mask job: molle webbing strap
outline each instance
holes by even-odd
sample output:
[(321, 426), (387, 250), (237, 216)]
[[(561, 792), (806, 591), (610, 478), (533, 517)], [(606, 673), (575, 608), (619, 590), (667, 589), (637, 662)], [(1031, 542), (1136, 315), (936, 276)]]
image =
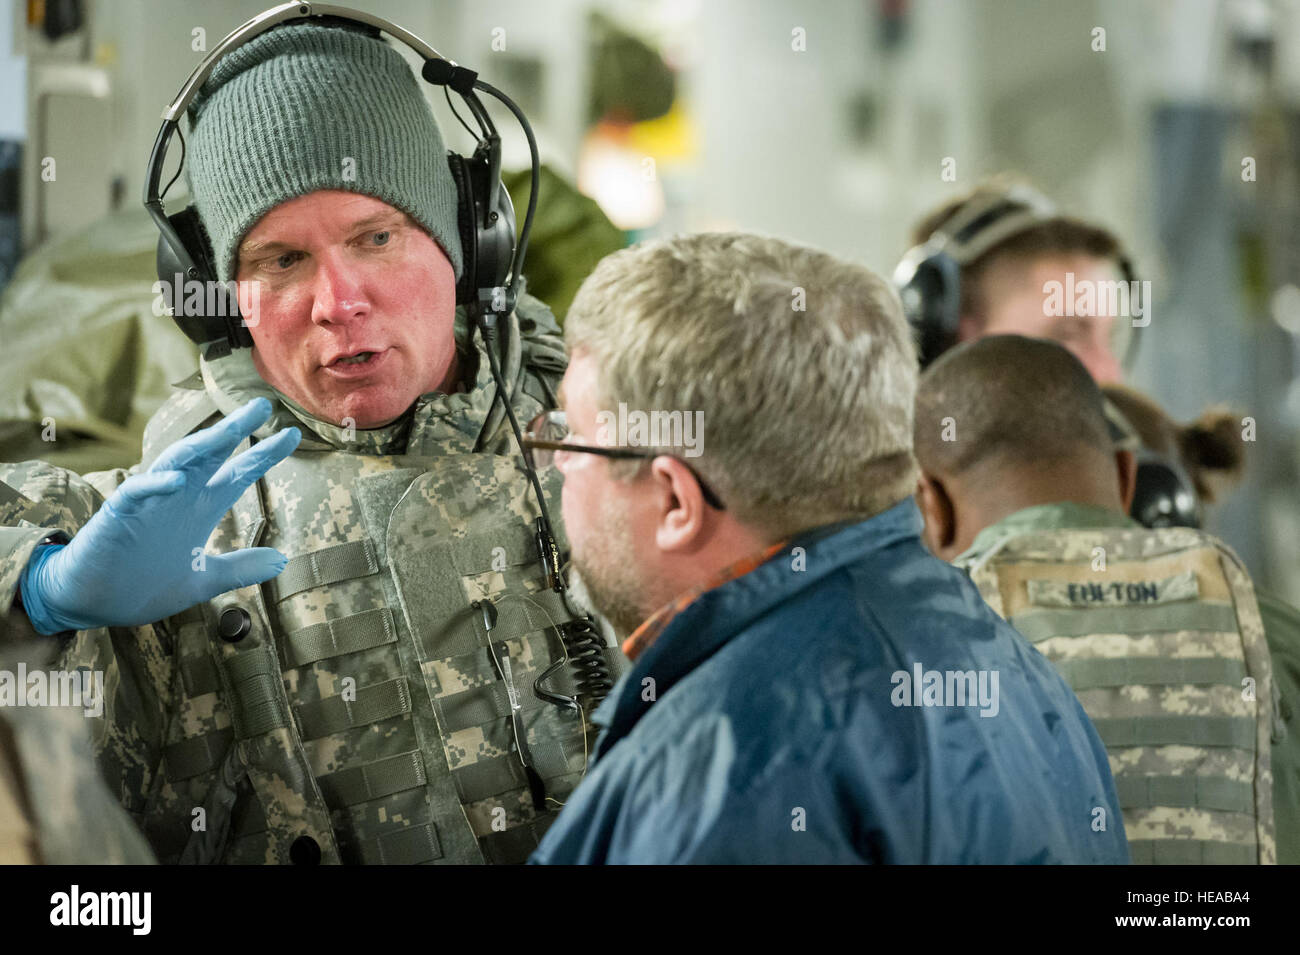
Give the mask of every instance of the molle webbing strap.
[(1143, 776), (1121, 774), (1114, 777), (1121, 808), (1125, 809), (1157, 807), (1196, 808), (1209, 810), (1248, 813), (1254, 813), (1254, 793), (1252, 784), (1226, 778), (1191, 775), (1176, 776), (1160, 775)]
[[(503, 682), (498, 681), (488, 685), (474, 688), (441, 698), (441, 728), (444, 733), (455, 732), (495, 720), (509, 717), (512, 711), (507, 688)], [(527, 714), (541, 709), (549, 704), (537, 698), (526, 685), (516, 688), (522, 713)]]
[[(476, 802), (509, 792), (528, 788), (528, 782), (518, 755), (512, 752), (508, 756), (483, 758), (469, 764), (455, 768), (452, 772), (452, 776), (463, 803)], [(559, 741), (530, 741), (529, 750), (537, 764), (554, 766), (564, 764)], [(547, 779), (563, 778), (559, 776), (543, 776)]]
[(358, 862), (363, 864), (412, 865), (435, 861), (444, 856), (436, 826), (427, 823), (393, 830), (379, 835), (358, 840), (354, 847)]
[[(490, 637), (492, 643), (499, 644), (509, 640), (528, 640), (537, 649), (545, 650), (544, 657), (553, 656), (552, 642), (559, 639), (551, 630), (552, 624), (561, 625), (570, 620), (571, 616), (556, 593), (548, 590), (529, 594), (527, 600), (508, 599), (497, 602), (498, 622)], [(466, 605), (448, 625), (423, 640), (424, 649), (431, 659), (443, 665), (455, 665), (465, 661), (475, 665), (479, 659), (492, 666), (485, 649), (490, 639), (483, 629), (477, 612)]]
[[(1232, 553), (1211, 537), (1187, 529), (1142, 530), (1127, 528), (1032, 532), (1011, 537), (972, 575), (984, 596), (1039, 647), (1077, 693), (1115, 767), (1114, 780), (1134, 864), (1250, 864), (1273, 861), (1268, 737), (1261, 727), (1263, 709), (1242, 691), (1254, 681), (1259, 700), (1264, 700), (1269, 674), (1249, 582)], [(1135, 707), (1151, 715), (1132, 716)]]
[(166, 746), (163, 753), (165, 774), (169, 782), (175, 782), (213, 771), (220, 763), (234, 738), (232, 729), (224, 729), (200, 736), (190, 737)]
[(333, 809), (351, 806), (424, 785), (427, 779), (423, 758), (419, 751), (411, 751), (353, 768), (319, 776), (317, 780), (326, 803)]
[(507, 756), (483, 758), (465, 766), (456, 768), (451, 775), (463, 803), (475, 802), (518, 789), (527, 788), (528, 784), (523, 768), (516, 754), (512, 753)]
[[(440, 693), (445, 697), (457, 691), (449, 687), (466, 685), (476, 687), (500, 680), (487, 646), (478, 646), (471, 652), (433, 661), (433, 671)], [(550, 635), (549, 629), (535, 631), (520, 637), (498, 637), (491, 642), (498, 648), (508, 640), (516, 641), (522, 650), (532, 654), (537, 660), (550, 658), (553, 643), (557, 638)], [(564, 675), (556, 673), (556, 682), (563, 686)], [(504, 648), (513, 651), (511, 647)]]
[(381, 607), (329, 620), (292, 631), (279, 641), (285, 668), (301, 667), (317, 661), (373, 648), (395, 642), (398, 637), (391, 609)]
[(1137, 607), (1030, 611), (1014, 615), (1010, 621), (1017, 630), (1031, 642), (1037, 643), (1052, 637), (1087, 636), (1109, 633), (1132, 633), (1137, 634), (1182, 631), (1234, 632), (1237, 628), (1237, 615), (1232, 605), (1227, 603), (1188, 602), (1188, 603)]
[(1232, 747), (1251, 751), (1255, 749), (1257, 721), (1254, 717), (1162, 716), (1148, 717), (1093, 718), (1093, 723), (1105, 747), (1157, 746), (1176, 745), (1204, 747)]
[(355, 699), (350, 701), (340, 695), (298, 705), (294, 709), (303, 739), (314, 739), (411, 712), (411, 695), (406, 679), (401, 677), (355, 690)]
[(280, 670), (270, 647), (260, 646), (255, 648), (227, 655), (222, 660), (231, 702), (230, 711), (237, 739), (246, 739), (289, 725), (289, 717), (284, 706)]
[(256, 795), (252, 795), (238, 804), (235, 811), (231, 831), (231, 838), (236, 839), (251, 835), (265, 833), (268, 827), (265, 811)]
[(498, 865), (520, 864), (525, 862), (538, 845), (544, 832), (554, 820), (554, 816), (548, 816), (541, 819), (498, 832), (491, 832), (484, 835), (479, 840), (485, 857), (489, 864)]
[(220, 682), (216, 665), (211, 656), (206, 654), (181, 654), (180, 659), (180, 669), (187, 698), (192, 698), (219, 690)]
[(1239, 688), (1247, 674), (1244, 661), (1222, 657), (1184, 658), (1151, 657), (1097, 658), (1072, 658), (1053, 660), (1054, 665), (1076, 693), (1091, 689), (1113, 688), (1132, 685), (1155, 686), (1180, 685), (1230, 685)]
[(368, 538), (330, 546), (290, 558), (281, 574), (266, 583), (277, 603), (299, 592), (337, 582), (371, 575), (378, 572), (379, 564), (373, 543)]
[(1185, 839), (1162, 839), (1158, 840), (1133, 840), (1129, 842), (1130, 855), (1132, 864), (1214, 865), (1252, 865), (1257, 863), (1258, 848), (1253, 844), (1226, 843), (1213, 841)]

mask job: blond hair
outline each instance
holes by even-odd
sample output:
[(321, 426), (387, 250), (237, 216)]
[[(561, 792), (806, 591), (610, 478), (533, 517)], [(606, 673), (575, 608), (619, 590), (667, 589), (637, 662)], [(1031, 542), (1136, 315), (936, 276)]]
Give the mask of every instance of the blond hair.
[(910, 446), (918, 360), (894, 290), (872, 271), (817, 250), (751, 234), (705, 233), (643, 243), (605, 257), (580, 287), (565, 323), (569, 350), (589, 352), (600, 370), (599, 397), (608, 409), (622, 402), (632, 409), (703, 412), (704, 439), (700, 458), (690, 461), (741, 521), (775, 537), (842, 520), (868, 518), (911, 494), (917, 474)]

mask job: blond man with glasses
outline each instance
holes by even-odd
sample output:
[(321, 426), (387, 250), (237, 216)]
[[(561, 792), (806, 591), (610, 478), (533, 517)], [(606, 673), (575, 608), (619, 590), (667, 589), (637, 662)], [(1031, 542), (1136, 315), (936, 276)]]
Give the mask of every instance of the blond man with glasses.
[(554, 466), (564, 477), (562, 502), (574, 567), (591, 602), (621, 635), (632, 666), (593, 718), (602, 729), (585, 777), (531, 859), (538, 863), (1117, 863), (1128, 859), (1106, 752), (1071, 692), (1041, 656), (987, 608), (967, 578), (927, 553), (920, 539), (911, 433), (917, 363), (897, 298), (876, 274), (818, 251), (748, 234), (703, 234), (647, 243), (606, 257), (583, 285), (565, 322), (570, 361), (559, 396), (563, 414), (542, 416), (525, 442), (539, 467)]

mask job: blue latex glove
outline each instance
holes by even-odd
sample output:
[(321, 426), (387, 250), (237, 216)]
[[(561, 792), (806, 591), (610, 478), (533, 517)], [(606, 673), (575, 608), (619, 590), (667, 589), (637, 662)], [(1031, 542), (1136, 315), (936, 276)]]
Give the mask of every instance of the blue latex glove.
[(298, 428), (287, 428), (232, 459), (226, 459), (239, 444), (270, 418), (271, 404), (259, 397), (212, 427), (193, 433), (166, 448), (147, 471), (126, 480), (67, 545), (43, 545), (35, 550), (20, 580), (20, 597), (34, 629), (45, 634), (107, 626), (135, 626), (159, 620), (225, 592), (269, 580), (282, 572), (287, 559), (275, 548), (249, 548), (222, 555), (204, 554), (201, 571), (194, 569), (195, 548), (202, 552), (215, 526), (247, 487), (295, 449), (302, 438)]

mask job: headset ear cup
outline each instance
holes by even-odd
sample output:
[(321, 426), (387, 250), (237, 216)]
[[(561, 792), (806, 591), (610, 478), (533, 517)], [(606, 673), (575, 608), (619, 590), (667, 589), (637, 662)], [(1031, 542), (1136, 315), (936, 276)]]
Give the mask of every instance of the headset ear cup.
[(156, 265), (159, 279), (166, 283), (174, 283), (178, 274), (183, 280), (192, 279), (202, 280), (210, 276), (197, 274), (203, 270), (203, 246), (198, 240), (201, 231), (197, 225), (197, 214), (189, 207), (167, 218), (172, 230), (171, 235), (161, 233), (157, 245)]
[(477, 299), (477, 273), (478, 258), (477, 231), (475, 221), (475, 209), (477, 204), (473, 186), (465, 158), (453, 152), (448, 152), (448, 164), (458, 193), (458, 230), (461, 243), (463, 264), (462, 273), (456, 289), (457, 304), (466, 304)]
[(899, 291), (905, 314), (914, 331), (920, 364), (923, 369), (955, 344), (960, 316), (960, 269), (952, 259), (938, 252), (919, 261), (910, 278)]
[[(191, 206), (166, 218), (173, 231), (161, 234), (158, 242), (156, 261), (159, 280), (170, 290), (173, 318), (181, 330), (195, 343), (205, 347), (214, 341), (223, 343), (221, 347), (252, 347), (253, 340), (239, 313), (237, 298), (224, 289), (219, 292), (222, 302), (217, 315), (210, 316), (205, 313), (209, 289), (215, 288), (216, 280), (215, 260), (208, 237), (196, 210)], [(194, 297), (188, 294), (187, 283), (199, 283), (203, 293)], [(197, 307), (190, 307), (190, 302), (199, 303)]]
[(1145, 526), (1150, 528), (1176, 526), (1196, 528), (1201, 527), (1202, 517), (1199, 499), (1191, 482), (1181, 467), (1173, 460), (1146, 449), (1141, 449), (1138, 454), (1135, 491), (1129, 515)]
[(215, 281), (217, 277), (215, 258), (209, 238), (197, 212), (193, 207), (188, 207), (170, 218), (176, 226), (178, 232), (190, 253), (195, 265), (200, 273), (198, 277), (201, 281)]
[(470, 159), (449, 153), (449, 163), (460, 194), (459, 219), (464, 265), (461, 282), (457, 286), (458, 303), (476, 302), (481, 291), (505, 287), (515, 251), (515, 221), (512, 201), (504, 185), (499, 185), (497, 204), (491, 211), (490, 224), (484, 229), (480, 224), (488, 211), (485, 207), (493, 190), (490, 185), (491, 166), (485, 153), (478, 152)]

